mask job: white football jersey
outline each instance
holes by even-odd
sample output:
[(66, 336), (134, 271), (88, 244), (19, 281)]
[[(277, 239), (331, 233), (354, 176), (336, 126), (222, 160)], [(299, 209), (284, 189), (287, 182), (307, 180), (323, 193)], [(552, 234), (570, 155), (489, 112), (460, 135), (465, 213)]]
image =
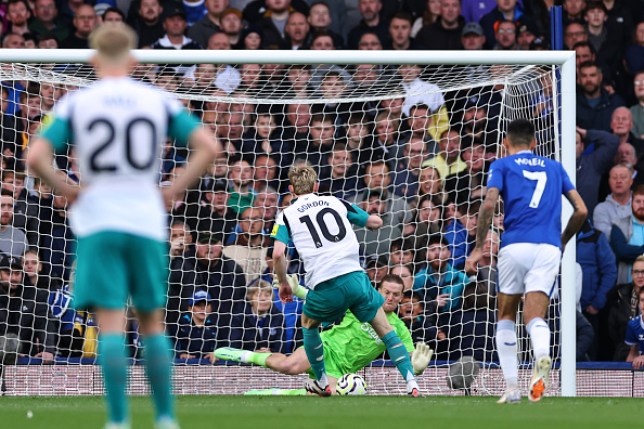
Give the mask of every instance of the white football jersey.
[(288, 235), (294, 244), (303, 262), (306, 273), (305, 283), (307, 287), (313, 289), (320, 283), (347, 273), (358, 271), (362, 271), (359, 259), (359, 244), (351, 224), (350, 217), (355, 216), (359, 221), (354, 223), (364, 224), (368, 216), (365, 212), (349, 203), (332, 196), (321, 196), (314, 194), (308, 194), (298, 198), (277, 217), (275, 234), (279, 228), (286, 228)]
[(105, 230), (126, 232), (161, 240), (166, 240), (166, 215), (159, 187), (162, 149), (167, 136), (178, 131), (169, 129), (183, 126), (183, 133), (188, 134), (192, 119), (182, 121), (175, 118), (187, 115), (182, 105), (163, 91), (129, 78), (107, 78), (87, 88), (68, 94), (55, 105), (52, 121), (42, 133), (60, 153), (63, 143), (56, 138), (56, 128), (66, 127), (66, 139), (72, 146), (79, 166), (82, 190), (77, 201), (70, 210), (71, 227), (79, 237)]

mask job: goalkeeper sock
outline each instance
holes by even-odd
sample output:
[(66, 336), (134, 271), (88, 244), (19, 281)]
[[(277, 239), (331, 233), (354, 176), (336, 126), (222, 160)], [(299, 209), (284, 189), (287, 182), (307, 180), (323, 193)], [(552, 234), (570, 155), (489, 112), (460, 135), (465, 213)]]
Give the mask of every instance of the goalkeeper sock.
[(497, 322), (496, 342), (499, 359), (504, 377), (508, 388), (511, 389), (517, 388), (518, 384), (518, 369), (517, 346), (517, 339), (514, 322), (509, 320), (501, 320)]
[(544, 356), (549, 356), (550, 350), (550, 341), (551, 333), (548, 324), (541, 318), (534, 318), (527, 324), (527, 330), (530, 336), (532, 346), (535, 359), (538, 359)]
[(263, 352), (243, 351), (239, 359), (244, 363), (252, 363), (263, 367), (267, 367), (266, 362), (268, 358), (274, 353), (270, 352)]
[(125, 336), (121, 333), (106, 333), (100, 335), (99, 348), (99, 353), (106, 393), (106, 397), (108, 418), (110, 422), (119, 424), (126, 422), (128, 411), (128, 407), (126, 395), (127, 377), (128, 373), (127, 368), (127, 362), (125, 348)]
[(172, 386), (171, 373), (171, 358), (170, 345), (167, 338), (162, 334), (147, 336), (143, 339), (145, 358), (146, 373), (153, 392), (153, 398), (156, 410), (156, 416), (157, 420), (166, 418), (174, 420), (175, 416), (174, 411), (174, 401), (171, 390)]
[(305, 351), (315, 377), (325, 387), (328, 382), (325, 372), (324, 359), (324, 351), (318, 327), (313, 328), (303, 328), (303, 339)]
[(406, 381), (409, 382), (415, 379), (409, 354), (397, 333), (393, 330), (381, 338), (387, 349), (390, 359), (396, 366)]

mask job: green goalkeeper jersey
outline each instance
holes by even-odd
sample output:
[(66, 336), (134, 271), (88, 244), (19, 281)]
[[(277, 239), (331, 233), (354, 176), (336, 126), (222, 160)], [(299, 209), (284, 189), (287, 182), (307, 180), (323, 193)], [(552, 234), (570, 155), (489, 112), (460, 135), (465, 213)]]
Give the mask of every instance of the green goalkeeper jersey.
[[(369, 364), (386, 350), (385, 345), (368, 322), (362, 323), (350, 312), (348, 311), (340, 324), (321, 334), (324, 349), (326, 373), (330, 376), (337, 378), (349, 373), (355, 373)], [(394, 312), (387, 314), (388, 320), (402, 341), (406, 349), (410, 352), (414, 349), (413, 342), (409, 330)]]

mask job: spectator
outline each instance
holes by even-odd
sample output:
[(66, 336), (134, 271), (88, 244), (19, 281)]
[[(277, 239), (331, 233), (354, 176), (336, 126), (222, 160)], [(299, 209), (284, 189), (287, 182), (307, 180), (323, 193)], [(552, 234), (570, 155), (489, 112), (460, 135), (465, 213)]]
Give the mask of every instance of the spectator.
[[(635, 74), (634, 81), (634, 91), (638, 101), (638, 104), (633, 105), (630, 109), (633, 119), (632, 133), (637, 137), (644, 140), (644, 70)], [(644, 24), (637, 27), (642, 29), (642, 33), (644, 33)]]
[(0, 337), (4, 338), (6, 343), (9, 338), (14, 340), (10, 342), (14, 345), (12, 352), (42, 359), (46, 363), (52, 363), (55, 353), (55, 345), (54, 324), (49, 320), (48, 291), (38, 289), (26, 282), (20, 257), (6, 256), (0, 260)]
[[(627, 73), (635, 74), (635, 80), (642, 80), (641, 77), (638, 79), (637, 75), (641, 75), (641, 73), (644, 69), (644, 19), (637, 24), (635, 32), (634, 43), (627, 47), (624, 56), (624, 60)], [(636, 96), (638, 89), (636, 84), (636, 86)]]
[(319, 113), (312, 116), (310, 122), (309, 135), (307, 147), (301, 153), (296, 146), (295, 155), (295, 159), (302, 159), (306, 161), (310, 164), (317, 167), (328, 164), (328, 158), (335, 143), (335, 126), (333, 117), (322, 113)]
[(496, 42), (493, 48), (495, 50), (516, 50), (521, 49), (517, 42), (517, 36), (516, 34), (517, 30), (516, 26), (514, 22), (509, 20), (503, 20), (498, 22), (495, 26), (495, 30), (494, 34)]
[(50, 275), (44, 267), (42, 262), (40, 260), (37, 250), (31, 249), (25, 252), (23, 259), (23, 267), (25, 275), (25, 281), (39, 289), (48, 290), (56, 290), (61, 287), (61, 283)]
[(360, 14), (362, 18), (359, 24), (350, 30), (346, 39), (347, 40), (349, 49), (357, 49), (357, 45), (362, 35), (366, 32), (372, 32), (376, 34), (381, 43), (386, 44), (389, 42), (388, 22), (380, 15), (383, 5), (381, 0), (359, 0), (358, 7)]
[(392, 241), (390, 246), (389, 253), (390, 265), (392, 268), (398, 266), (409, 266), (413, 264), (415, 260), (415, 250), (413, 241), (408, 239), (400, 239)]
[(385, 211), (390, 215), (388, 218), (392, 223), (393, 226), (401, 226), (404, 221), (409, 217), (407, 213), (409, 208), (407, 202), (402, 198), (395, 196), (393, 191), (391, 169), (385, 161), (381, 160), (375, 160), (366, 166), (363, 177), (365, 188), (355, 197), (354, 202), (359, 203), (367, 200), (367, 195), (372, 191), (386, 190), (381, 195), (385, 197), (386, 207)]
[(226, 179), (218, 179), (205, 182), (205, 186), (202, 189), (202, 196), (200, 202), (197, 204), (188, 205), (184, 211), (175, 213), (176, 216), (182, 216), (191, 230), (200, 232), (223, 233), (226, 240), (234, 231), (237, 219), (236, 213), (229, 207), (228, 203), (230, 195), (228, 191), (228, 183)]
[(586, 0), (564, 0), (563, 4), (564, 14), (564, 24), (574, 23), (583, 23), (583, 14), (586, 7)]
[(69, 225), (67, 206), (67, 201), (64, 196), (54, 195), (49, 206), (44, 206), (40, 207), (39, 241), (37, 243), (43, 261), (51, 267), (51, 276), (58, 279), (69, 280), (75, 245), (75, 237)]
[(494, 350), (494, 327), (496, 320), (493, 300), (487, 284), (483, 283), (471, 283), (464, 288), (462, 309), (454, 312), (450, 317), (447, 335), (449, 343), (449, 361), (459, 360), (463, 356), (472, 356), (476, 361), (485, 362), (496, 361)]
[[(613, 158), (616, 153), (618, 145), (618, 141), (617, 137), (604, 131), (594, 130), (588, 130), (578, 127), (576, 135), (576, 163), (577, 167), (576, 178), (576, 182), (578, 185), (578, 190), (588, 209), (589, 213), (593, 213), (593, 211), (598, 202), (600, 181), (603, 174), (611, 167)], [(594, 150), (588, 154), (584, 153), (584, 141), (594, 145)]]
[(279, 207), (279, 193), (273, 188), (269, 186), (258, 192), (253, 203), (253, 208), (257, 209), (261, 215), (261, 220), (263, 224), (263, 231), (266, 236), (268, 236), (272, 230), (275, 222)]
[(197, 22), (203, 17), (207, 14), (207, 10), (205, 6), (205, 1), (201, 0), (184, 0), (181, 5), (186, 15), (186, 20), (189, 28)]
[(263, 41), (263, 35), (261, 31), (258, 27), (252, 26), (242, 30), (240, 37), (240, 43), (233, 48), (237, 49), (241, 49), (252, 50), (263, 49), (264, 46)]
[(271, 284), (267, 281), (258, 278), (248, 285), (245, 300), (235, 311), (232, 317), (230, 339), (231, 347), (247, 350), (271, 351), (275, 353), (281, 353), (286, 347), (284, 323), (284, 316), (278, 309), (273, 306), (273, 293)]
[(580, 41), (582, 42), (575, 43), (572, 47), (576, 54), (576, 64), (578, 69), (581, 64), (587, 62), (596, 62), (596, 53), (591, 43), (587, 41)]
[(375, 116), (375, 141), (373, 145), (375, 154), (382, 154), (382, 158), (388, 163), (390, 169), (394, 167), (396, 162), (401, 156), (401, 151), (405, 136), (401, 136), (399, 132), (400, 125), (400, 121), (387, 111), (382, 111)]
[(369, 255), (365, 257), (365, 269), (370, 280), (373, 286), (376, 287), (388, 273), (388, 265), (385, 257), (379, 257), (375, 255)]
[[(439, 312), (449, 315), (449, 312), (457, 310), (460, 306), (464, 287), (468, 283), (468, 279), (465, 273), (453, 268), (449, 262), (451, 256), (448, 245), (444, 238), (439, 235), (435, 235), (430, 237), (423, 266), (415, 275), (413, 290), (421, 295), (426, 305), (431, 301), (435, 301), (431, 304), (436, 306)], [(443, 324), (439, 322), (439, 327)]]
[(54, 0), (36, 0), (34, 4), (34, 16), (29, 25), (29, 31), (39, 38), (45, 36), (54, 36), (58, 42), (65, 40), (69, 34), (69, 29), (58, 16), (58, 10)]
[(246, 209), (252, 206), (256, 192), (252, 187), (253, 169), (247, 161), (241, 160), (237, 160), (232, 163), (229, 173), (230, 194), (228, 202), (228, 207), (235, 213), (240, 214)]
[[(318, 31), (312, 35), (310, 46), (310, 50), (336, 50), (335, 40), (333, 39), (332, 35), (324, 31)], [(319, 66), (315, 68), (322, 70), (317, 74), (324, 76), (332, 68), (326, 67), (319, 67)], [(318, 75), (318, 81), (320, 78)], [(314, 85), (317, 87), (318, 85)]]
[(626, 331), (625, 338), (625, 343), (630, 349), (625, 361), (632, 362), (633, 369), (640, 369), (644, 368), (644, 319), (641, 315), (644, 311), (644, 292), (641, 288), (637, 296), (638, 300), (637, 305), (639, 310), (640, 316), (629, 321)]
[(435, 167), (439, 172), (444, 183), (449, 176), (458, 174), (464, 171), (468, 168), (467, 164), (461, 159), (461, 138), (459, 133), (454, 129), (448, 129), (441, 134), (439, 142), (440, 151), (438, 155), (422, 163), (422, 167)]
[(136, 31), (139, 39), (139, 48), (149, 47), (163, 37), (165, 33), (162, 16), (163, 9), (159, 0), (141, 0), (137, 14), (128, 20), (128, 24)]
[(412, 218), (404, 224), (403, 229), (404, 236), (415, 243), (414, 247), (417, 252), (423, 251), (427, 246), (430, 237), (443, 231), (443, 209), (441, 205), (442, 201), (439, 200), (436, 195), (425, 194), (417, 201), (417, 206), (414, 210)]
[(7, 33), (2, 39), (2, 48), (7, 49), (25, 49), (25, 40), (23, 36), (19, 34), (15, 33)]
[(251, 207), (246, 209), (242, 212), (237, 226), (235, 230), (235, 234), (233, 243), (224, 247), (223, 252), (224, 256), (234, 261), (242, 269), (245, 274), (246, 283), (248, 284), (258, 278), (267, 269), (266, 260), (267, 247), (263, 247), (265, 236), (263, 221), (263, 214), (261, 209)]
[(474, 202), (466, 202), (459, 205), (452, 218), (448, 218), (443, 229), (445, 241), (448, 243), (451, 256), (450, 263), (456, 269), (463, 269), (466, 257), (468, 256), (472, 249), (476, 239), (476, 226), (478, 218), (478, 214), (481, 202), (477, 201)]
[(484, 33), (482, 27), (478, 23), (474, 22), (470, 22), (464, 26), (461, 35), (461, 44), (464, 50), (482, 50), (484, 46), (486, 41)]
[(445, 101), (440, 91), (437, 86), (425, 81), (420, 78), (421, 68), (416, 65), (401, 65), (398, 70), (402, 80), (402, 86), (406, 96), (402, 108), (402, 113), (409, 117), (412, 105), (425, 104), (430, 108), (432, 112), (438, 112), (439, 108), (443, 105)]
[(619, 219), (629, 216), (631, 213), (631, 188), (633, 184), (633, 167), (628, 165), (621, 164), (617, 164), (610, 169), (609, 176), (609, 185), (611, 193), (604, 202), (598, 204), (593, 211), (593, 219), (594, 227), (601, 232), (609, 239), (613, 222)]
[(571, 22), (565, 27), (564, 34), (564, 44), (567, 49), (572, 49), (575, 44), (582, 42), (588, 42), (588, 34), (586, 29), (582, 23), (578, 22)]
[(465, 24), (465, 20), (461, 15), (461, 6), (459, 0), (440, 0), (440, 15), (435, 23), (420, 30), (416, 38), (419, 44), (426, 49), (433, 50), (458, 50), (463, 49), (461, 38)]
[(392, 16), (389, 25), (389, 36), (390, 44), (386, 46), (388, 50), (415, 50), (421, 48), (411, 37), (411, 28), (413, 21), (410, 15), (405, 12), (398, 12)]
[(616, 284), (617, 278), (617, 261), (606, 236), (592, 225), (592, 221), (588, 220), (577, 235), (577, 263), (582, 267), (582, 288), (580, 302), (583, 315), (588, 322), (592, 325), (596, 341), (591, 351), (591, 357), (595, 360), (597, 353), (603, 345), (599, 343), (603, 320), (599, 315), (606, 305), (609, 296)]
[(95, 360), (98, 342), (98, 330), (95, 318), (93, 314), (87, 311), (75, 311), (73, 307), (71, 291), (71, 284), (66, 284), (62, 288), (50, 291), (48, 300), (50, 315), (50, 324), (54, 325), (54, 330), (57, 336), (56, 347), (56, 355), (61, 357), (84, 358), (91, 358)]
[(221, 31), (221, 20), (223, 12), (229, 8), (229, 0), (205, 0), (206, 14), (189, 28), (187, 33), (188, 37), (201, 46), (204, 47), (208, 45), (208, 41), (212, 35)]
[(322, 167), (319, 182), (319, 192), (323, 194), (329, 194), (341, 199), (348, 199), (354, 196), (362, 186), (359, 186), (358, 173), (358, 166), (352, 158), (350, 152), (344, 144), (338, 143), (333, 148), (328, 159), (328, 165)]
[(484, 189), (486, 185), (487, 171), (485, 146), (481, 140), (477, 140), (470, 137), (461, 139), (461, 156), (468, 168), (459, 173), (448, 176), (445, 182), (444, 188), (447, 195), (448, 199), (458, 205), (463, 204), (477, 200), (482, 200), (484, 195)]
[[(331, 11), (331, 5), (324, 1), (318, 0), (310, 4), (310, 12), (307, 20), (310, 27), (314, 33), (317, 32), (323, 31), (331, 34), (334, 40), (334, 45), (339, 49), (344, 49), (344, 41), (342, 37), (333, 27), (338, 27), (332, 18)], [(336, 14), (341, 7), (333, 10)], [(338, 2), (344, 7), (344, 2)], [(333, 7), (337, 7), (334, 3)]]
[(221, 15), (220, 24), (222, 32), (229, 38), (229, 44), (233, 47), (238, 46), (242, 42), (241, 37), (243, 28), (242, 13), (238, 9), (228, 8)]
[(644, 141), (636, 136), (631, 132), (633, 123), (633, 120), (631, 112), (627, 107), (617, 107), (611, 116), (611, 124), (610, 126), (613, 133), (619, 138), (620, 144), (629, 143), (634, 147), (638, 158), (644, 155)]
[(293, 12), (288, 17), (284, 31), (286, 35), (283, 48), (286, 49), (295, 50), (304, 49), (309, 41), (310, 35), (309, 31), (310, 27), (306, 16), (299, 12)]
[(383, 50), (383, 46), (381, 41), (378, 35), (374, 32), (370, 31), (365, 31), (360, 37), (358, 44), (357, 49), (362, 50)]
[(613, 293), (609, 296), (609, 311), (607, 324), (610, 342), (607, 346), (610, 358), (617, 361), (624, 361), (628, 355), (629, 351), (629, 347), (624, 343), (625, 336), (629, 321), (638, 316), (643, 314), (639, 305), (639, 297), (642, 292), (644, 284), (644, 255), (639, 255), (634, 261), (630, 273), (631, 281), (623, 282), (619, 282)]
[(96, 13), (93, 6), (83, 4), (77, 8), (73, 20), (73, 24), (75, 32), (69, 35), (61, 44), (61, 48), (68, 49), (89, 49), (89, 35), (98, 26), (98, 21)]
[[(522, 20), (516, 28), (516, 35), (517, 49), (524, 50), (529, 50), (533, 42), (538, 38), (542, 38), (542, 33), (537, 32), (539, 31), (535, 26), (531, 20), (527, 19), (526, 20)], [(548, 29), (550, 28), (548, 25)]]
[(291, 8), (291, 0), (265, 0), (265, 12), (263, 12), (262, 17), (257, 23), (263, 35), (263, 41), (265, 46), (277, 48), (287, 46), (285, 29), (289, 16), (295, 10)]
[(577, 125), (582, 128), (590, 128), (607, 131), (610, 131), (610, 122), (612, 113), (616, 108), (625, 105), (623, 100), (617, 93), (609, 94), (606, 90), (601, 87), (603, 75), (597, 64), (589, 62), (580, 65), (579, 68), (580, 75), (578, 79), (581, 91), (577, 93)]
[(427, 343), (435, 350), (437, 349), (436, 343), (447, 338), (442, 330), (437, 329), (435, 322), (430, 315), (431, 312), (425, 310), (425, 306), (419, 293), (407, 289), (403, 294), (401, 302), (398, 308), (398, 315), (410, 331), (414, 343), (420, 342)]
[(634, 190), (632, 196), (632, 213), (628, 216), (615, 220), (611, 230), (610, 243), (618, 261), (618, 283), (627, 283), (632, 280), (630, 276), (631, 266), (634, 260), (640, 255), (644, 253), (644, 211), (644, 186), (640, 185)]
[(216, 348), (227, 345), (229, 333), (227, 327), (219, 327), (217, 324), (217, 315), (212, 312), (211, 298), (207, 292), (199, 289), (188, 301), (188, 310), (181, 317), (174, 335), (170, 334), (175, 338), (175, 357), (179, 359), (204, 359), (214, 363), (214, 357), (213, 353)]
[(423, 139), (414, 136), (403, 147), (402, 156), (396, 165), (394, 176), (394, 180), (395, 194), (400, 197), (404, 198), (409, 201), (415, 198), (418, 194), (419, 182), (419, 177), (421, 169), (421, 165), (430, 152), (427, 145)]
[[(201, 46), (188, 37), (184, 35), (187, 25), (185, 12), (179, 8), (170, 10), (166, 13), (163, 22), (163, 27), (165, 31), (165, 35), (159, 39), (152, 45), (152, 49), (171, 49), (182, 50), (201, 49)], [(180, 65), (173, 67), (177, 73), (184, 75), (193, 74), (196, 67), (193, 65)]]
[(7, 6), (7, 19), (10, 25), (7, 32), (23, 35), (23, 36), (27, 33), (31, 33), (29, 26), (29, 21), (32, 16), (29, 5), (26, 0), (11, 0)]
[(480, 22), (481, 18), (492, 11), (496, 7), (497, 3), (495, 0), (464, 0), (461, 2), (462, 14), (464, 18), (467, 23), (476, 23)]
[(508, 21), (517, 22), (522, 17), (523, 13), (522, 7), (517, 4), (517, 0), (497, 0), (496, 7), (482, 17), (479, 22), (484, 31), (486, 38), (486, 49), (492, 49), (495, 38), (495, 29), (499, 21)]
[(601, 0), (590, 0), (584, 13), (584, 17), (588, 34), (588, 40), (593, 47), (597, 57), (596, 61), (601, 66), (602, 70), (606, 70), (609, 74), (605, 75), (606, 81), (611, 81), (614, 75), (615, 68), (618, 67), (624, 52), (624, 46), (627, 41), (620, 25), (612, 25), (607, 22), (607, 8)]
[(371, 230), (364, 227), (353, 226), (360, 246), (360, 254), (367, 256), (373, 255), (378, 256), (382, 256), (387, 254), (392, 240), (399, 239), (402, 235), (401, 225), (395, 221), (395, 214), (390, 211), (388, 206), (389, 200), (388, 190), (384, 189), (368, 189), (361, 194), (363, 199), (360, 206), (364, 210), (370, 215), (378, 215), (383, 221), (383, 226), (376, 230)]
[(438, 148), (429, 131), (430, 128), (433, 127), (433, 121), (434, 117), (429, 106), (422, 104), (418, 104), (410, 107), (410, 115), (407, 119), (407, 125), (409, 126), (410, 140), (414, 138), (422, 140), (426, 145), (428, 149), (424, 152), (428, 155), (436, 155), (438, 152)]
[(169, 270), (168, 300), (166, 306), (166, 311), (165, 320), (167, 325), (175, 325), (180, 318), (180, 313), (186, 309), (186, 301), (191, 298), (194, 292), (194, 278), (191, 285), (188, 281), (188, 277), (194, 277), (195, 263), (194, 259), (195, 255), (195, 249), (193, 245), (193, 237), (190, 231), (190, 227), (184, 222), (180, 220), (173, 220), (170, 226), (169, 249), (169, 255), (170, 259)]
[(281, 187), (284, 186), (280, 179), (281, 173), (277, 162), (274, 157), (264, 154), (256, 157), (254, 165), (254, 171), (253, 188), (258, 192), (262, 192), (267, 189), (276, 189), (281, 190)]
[(253, 164), (257, 156), (261, 154), (270, 155), (279, 160), (278, 164), (282, 167), (292, 163), (292, 156), (293, 148), (289, 141), (284, 141), (280, 138), (281, 132), (277, 125), (275, 116), (271, 111), (269, 107), (265, 105), (259, 105), (256, 110), (254, 126), (244, 134), (240, 152), (243, 158), (247, 160), (249, 164)]
[(439, 170), (437, 168), (429, 166), (430, 167), (422, 167), (419, 177), (419, 187), (418, 198), (428, 195), (432, 197), (436, 197), (441, 202), (445, 200), (444, 195), (443, 182), (441, 179)]
[(21, 230), (12, 226), (14, 209), (14, 202), (13, 193), (4, 191), (0, 195), (0, 252), (5, 255), (16, 257), (21, 257), (24, 253), (27, 247), (27, 242), (25, 233)]
[[(245, 275), (241, 268), (231, 259), (223, 255), (222, 234), (200, 233), (197, 238), (195, 250), (196, 261), (194, 268), (182, 270), (184, 276), (182, 280), (186, 290), (192, 289), (188, 296), (198, 289), (206, 290), (213, 299), (213, 312), (219, 314), (230, 314), (234, 304), (243, 300), (245, 293)], [(222, 322), (221, 326), (225, 326)]]
[(125, 22), (126, 18), (124, 13), (119, 9), (115, 7), (109, 7), (105, 9), (102, 15), (100, 15), (101, 22), (105, 23), (108, 22)]

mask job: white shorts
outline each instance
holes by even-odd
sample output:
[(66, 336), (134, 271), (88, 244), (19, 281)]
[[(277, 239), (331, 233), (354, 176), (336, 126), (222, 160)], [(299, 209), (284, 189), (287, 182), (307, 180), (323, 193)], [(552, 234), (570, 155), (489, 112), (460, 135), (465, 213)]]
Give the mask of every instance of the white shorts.
[(504, 246), (499, 252), (498, 265), (499, 276), (498, 291), (508, 295), (520, 295), (530, 292), (542, 292), (550, 297), (553, 292), (556, 279), (559, 273), (561, 254), (560, 249), (550, 244), (517, 243)]

